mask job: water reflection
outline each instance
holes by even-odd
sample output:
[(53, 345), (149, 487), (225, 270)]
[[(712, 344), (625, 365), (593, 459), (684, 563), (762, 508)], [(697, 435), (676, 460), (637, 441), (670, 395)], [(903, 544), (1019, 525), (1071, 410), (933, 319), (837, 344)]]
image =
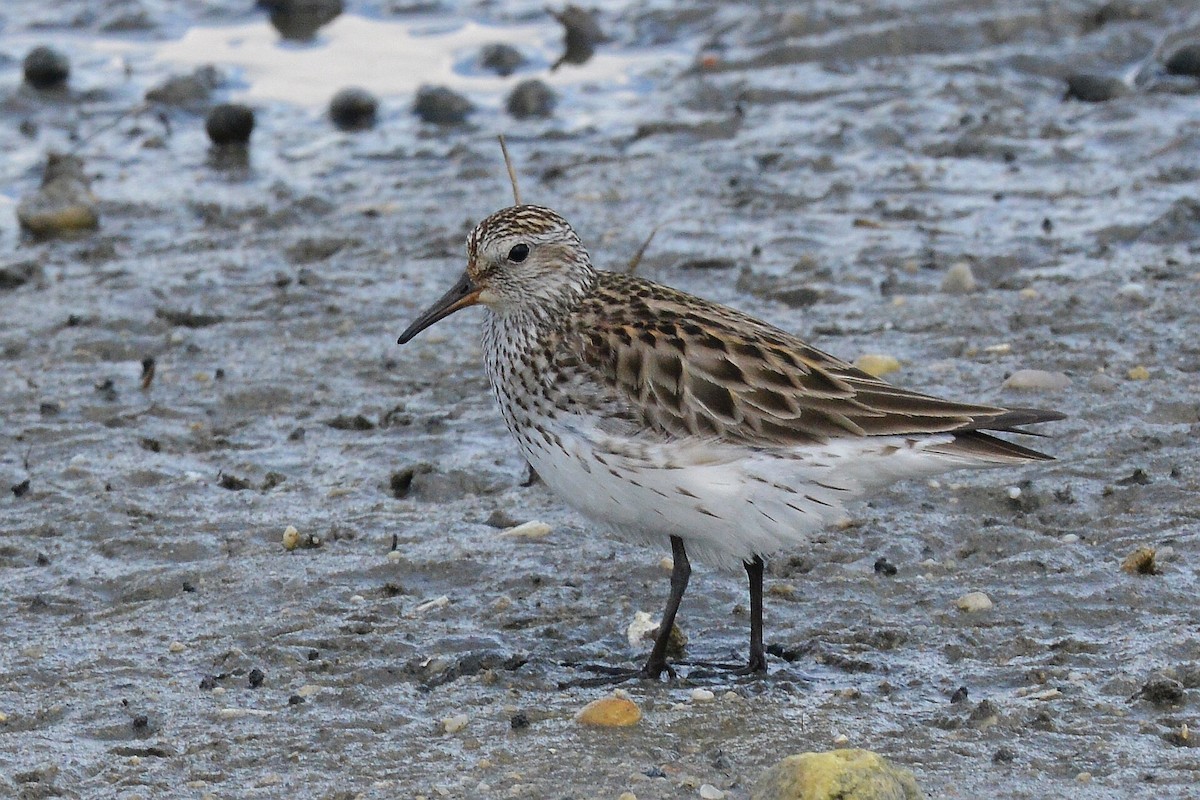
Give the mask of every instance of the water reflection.
[[(563, 30), (550, 15), (538, 23), (497, 26), (448, 18), (425, 18), (420, 22), (372, 19), (354, 14), (342, 14), (320, 30), (320, 36), (307, 47), (281, 41), (275, 30), (261, 21), (237, 25), (189, 28), (180, 39), (157, 44), (121, 39), (98, 40), (96, 48), (132, 60), (145, 60), (178, 68), (214, 64), (231, 71), (239, 89), (231, 93), (239, 100), (282, 101), (306, 107), (323, 106), (336, 91), (353, 85), (378, 96), (414, 95), (422, 85), (446, 86), (496, 105), (513, 86), (515, 77), (540, 77), (553, 86), (597, 85), (619, 92), (645, 85), (638, 74), (687, 58), (686, 52), (663, 50), (632, 51), (606, 47), (594, 50), (599, 28), (574, 35), (568, 25), (566, 63), (587, 62), (573, 69), (547, 73), (563, 48)], [(498, 43), (518, 43), (523, 61), (508, 78), (482, 66), (480, 56), (486, 47)], [(570, 52), (573, 43), (589, 42), (592, 49), (584, 59), (582, 50)]]

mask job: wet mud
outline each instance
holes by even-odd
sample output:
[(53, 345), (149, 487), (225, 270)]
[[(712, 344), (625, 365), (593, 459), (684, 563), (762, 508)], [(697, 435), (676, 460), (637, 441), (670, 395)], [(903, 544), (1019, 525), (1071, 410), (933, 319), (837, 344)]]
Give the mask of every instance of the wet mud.
[[(764, 769), (791, 752), (866, 747), (911, 770), (930, 797), (1195, 797), (1199, 780), (1200, 619), (1197, 615), (1200, 272), (1200, 84), (1163, 68), (1172, 47), (1198, 38), (1186, 3), (1064, 3), (1031, 6), (951, 0), (906, 4), (603, 4), (591, 59), (560, 64), (565, 28), (538, 4), (353, 4), (306, 43), (280, 43), (265, 14), (243, 3), (19, 2), (5, 4), (0, 53), (0, 795), (23, 798), (289, 797), (697, 798), (701, 784), (744, 799)], [(395, 336), (462, 270), (465, 233), (512, 197), (494, 136), (506, 133), (526, 200), (552, 206), (572, 221), (599, 266), (622, 270), (657, 225), (638, 272), (758, 315), (848, 360), (875, 353), (900, 362), (889, 380), (955, 398), (1057, 408), (1070, 415), (1034, 444), (1059, 460), (1020, 470), (963, 473), (897, 486), (853, 508), (850, 521), (768, 565), (766, 620), (770, 677), (626, 687), (644, 716), (630, 729), (587, 729), (573, 715), (605, 690), (558, 688), (579, 662), (638, 663), (625, 632), (639, 610), (659, 614), (668, 586), (661, 553), (619, 543), (528, 479), (483, 378), (475, 312), (462, 313), (400, 349)], [(748, 621), (743, 579), (697, 567), (679, 619), (692, 660), (742, 658)], [(78, 155), (98, 212), (98, 229), (42, 239), (18, 229), (17, 203), (38, 191), (50, 150)], [(219, 102), (247, 103), (257, 116), (249, 145), (236, 158), (209, 145), (203, 116)], [(430, 125), (412, 112), (421, 85), (449, 87), (473, 105), (461, 124)], [(335, 92), (354, 85), (378, 98), (374, 126), (340, 132), (326, 114)], [(46, 90), (22, 85), (22, 58), (40, 44), (69, 57), (69, 79)], [(1069, 75), (1115, 75), (1129, 87), (1101, 103), (1065, 98)], [(535, 78), (555, 92), (550, 115), (510, 116), (508, 93)], [(479, 66), (489, 42), (519, 49), (508, 76)], [(505, 535), (531, 519), (551, 526), (545, 535)], [(394, 63), (369, 60), (389, 41), (402, 48)], [(1062, 374), (1013, 382), (1019, 369)]]

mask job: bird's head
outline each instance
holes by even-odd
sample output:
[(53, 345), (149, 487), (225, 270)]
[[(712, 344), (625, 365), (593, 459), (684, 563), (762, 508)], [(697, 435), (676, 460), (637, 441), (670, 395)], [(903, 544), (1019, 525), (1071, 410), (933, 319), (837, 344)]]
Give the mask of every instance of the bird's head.
[(448, 292), (425, 311), (399, 338), (400, 345), (406, 343), (421, 331), (462, 308), (480, 303), (499, 315), (531, 311), (546, 312), (565, 307), (584, 289), (594, 274), (590, 259), (579, 238), (568, 222), (552, 209), (531, 205), (516, 205), (496, 212), (478, 224), (467, 239), (468, 264), (465, 273)]

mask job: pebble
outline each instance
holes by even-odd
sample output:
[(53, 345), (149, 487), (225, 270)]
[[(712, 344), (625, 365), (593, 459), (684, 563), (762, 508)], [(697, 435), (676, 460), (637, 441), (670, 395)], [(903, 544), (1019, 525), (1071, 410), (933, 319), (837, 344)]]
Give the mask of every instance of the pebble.
[(1144, 365), (1138, 365), (1128, 370), (1127, 376), (1129, 380), (1136, 381), (1144, 381), (1150, 379), (1150, 372)]
[(525, 540), (539, 540), (548, 536), (552, 532), (552, 528), (549, 524), (536, 520), (532, 520), (506, 529), (500, 532), (499, 536)]
[(1155, 548), (1147, 546), (1143, 546), (1138, 548), (1121, 561), (1120, 569), (1124, 572), (1135, 575), (1154, 575), (1158, 574), (1156, 559), (1157, 554)]
[(1021, 487), (1013, 486), (1008, 488), (1006, 492), (1007, 496), (1010, 500), (1014, 500), (1019, 499), (1022, 493)]
[(587, 62), (595, 52), (595, 47), (606, 39), (593, 13), (577, 6), (567, 5), (561, 12), (549, 11), (564, 28), (564, 53), (551, 67), (552, 72), (564, 63), (579, 65)]
[(73, 234), (98, 228), (99, 222), (98, 202), (90, 189), (90, 181), (84, 173), (84, 163), (78, 156), (54, 153), (49, 153), (40, 188), (30, 195), (22, 197), (17, 206), (17, 215), (20, 225), (35, 236), (47, 237)]
[(699, 795), (704, 800), (724, 800), (726, 793), (713, 785), (705, 783), (699, 787)]
[(28, 53), (23, 62), (23, 70), (24, 80), (35, 89), (44, 90), (54, 89), (64, 86), (69, 78), (70, 66), (68, 58), (59, 51), (47, 46), (38, 46)]
[(1177, 49), (1166, 59), (1165, 64), (1166, 71), (1170, 74), (1200, 78), (1200, 42), (1192, 42)]
[(691, 700), (698, 703), (709, 702), (715, 699), (715, 694), (710, 690), (702, 688), (694, 688), (691, 693)]
[(215, 67), (210, 65), (199, 67), (191, 74), (170, 76), (160, 84), (148, 90), (144, 98), (149, 102), (189, 109), (201, 110), (209, 103), (212, 92), (222, 82), (222, 76)]
[(1118, 78), (1112, 76), (1082, 73), (1067, 76), (1067, 87), (1063, 100), (1073, 99), (1085, 102), (1097, 103), (1106, 101), (1129, 94), (1131, 89), (1125, 82)]
[(285, 529), (282, 536), (282, 544), (286, 550), (290, 551), (294, 550), (300, 545), (301, 537), (297, 529), (293, 526), (289, 525)]
[(978, 285), (970, 266), (967, 262), (959, 262), (952, 265), (947, 271), (941, 283), (941, 291), (953, 294), (967, 294), (977, 290)]
[(378, 111), (378, 99), (365, 89), (350, 87), (338, 91), (331, 100), (329, 108), (329, 116), (335, 127), (344, 131), (357, 131), (369, 129), (375, 125)]
[(518, 119), (537, 117), (543, 118), (550, 117), (557, 102), (557, 95), (543, 80), (531, 79), (522, 82), (515, 87), (509, 95), (506, 102), (506, 107), (510, 115)]
[(422, 603), (416, 606), (412, 611), (409, 616), (411, 616), (444, 607), (449, 605), (450, 601), (448, 595), (443, 595)]
[(910, 771), (896, 767), (875, 752), (858, 749), (837, 749), (823, 753), (810, 752), (787, 757), (766, 771), (755, 785), (750, 800), (921, 800), (925, 797)]
[(1022, 369), (1014, 372), (1002, 383), (1003, 388), (1020, 391), (1061, 391), (1070, 386), (1073, 381), (1063, 372), (1032, 369)]
[(577, 714), (575, 718), (577, 722), (584, 725), (602, 727), (628, 727), (636, 724), (641, 720), (642, 714), (639, 708), (628, 696), (618, 692), (606, 697), (595, 700), (583, 707)]
[(178, 641), (172, 641), (168, 646), (168, 651), (172, 653), (178, 653), (182, 652), (186, 649), (186, 645)]
[(308, 41), (314, 38), (318, 30), (341, 14), (343, 10), (343, 0), (259, 0), (257, 5), (268, 10), (270, 23), (285, 39), (296, 41)]
[(864, 354), (855, 359), (854, 366), (874, 377), (879, 377), (899, 371), (901, 367), (901, 362), (893, 356), (882, 354)]
[(474, 109), (472, 103), (464, 96), (446, 87), (423, 86), (418, 90), (412, 111), (425, 122), (444, 126), (459, 125), (465, 122), (468, 116)]
[(994, 603), (986, 593), (975, 591), (977, 592), (970, 592), (958, 598), (955, 604), (959, 610), (968, 613), (980, 612), (989, 610), (994, 607)]
[(618, 796), (617, 800), (637, 800), (636, 795), (631, 792), (627, 791), (622, 793)]
[(1070, 533), (1062, 536), (1060, 540), (1063, 544), (1073, 544), (1078, 542), (1081, 538), (1076, 534)]
[(467, 726), (469, 719), (468, 715), (464, 714), (458, 714), (444, 718), (441, 722), (441, 726), (446, 733), (453, 734), (459, 732)]
[(504, 77), (511, 75), (525, 63), (526, 59), (518, 49), (506, 43), (492, 43), (484, 46), (480, 53), (479, 62), (482, 67)]
[(651, 637), (658, 630), (659, 622), (653, 618), (650, 613), (642, 611), (636, 611), (633, 619), (627, 628), (627, 640), (631, 649), (637, 649), (646, 638)]
[(255, 118), (253, 110), (242, 104), (225, 103), (215, 106), (208, 114), (205, 123), (205, 130), (213, 144), (218, 146), (244, 144), (248, 143), (255, 124)]

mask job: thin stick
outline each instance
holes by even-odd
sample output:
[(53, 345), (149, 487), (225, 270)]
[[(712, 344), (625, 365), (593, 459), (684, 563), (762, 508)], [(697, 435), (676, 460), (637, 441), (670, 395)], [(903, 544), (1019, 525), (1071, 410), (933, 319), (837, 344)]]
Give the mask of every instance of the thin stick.
[(676, 221), (676, 218), (670, 218), (657, 224), (634, 254), (627, 266), (626, 272), (630, 274), (634, 273), (639, 265), (646, 251), (656, 235), (661, 228)]
[(522, 205), (517, 180), (515, 169), (509, 154), (503, 134), (499, 134), (498, 138), (512, 187), (515, 205)]

